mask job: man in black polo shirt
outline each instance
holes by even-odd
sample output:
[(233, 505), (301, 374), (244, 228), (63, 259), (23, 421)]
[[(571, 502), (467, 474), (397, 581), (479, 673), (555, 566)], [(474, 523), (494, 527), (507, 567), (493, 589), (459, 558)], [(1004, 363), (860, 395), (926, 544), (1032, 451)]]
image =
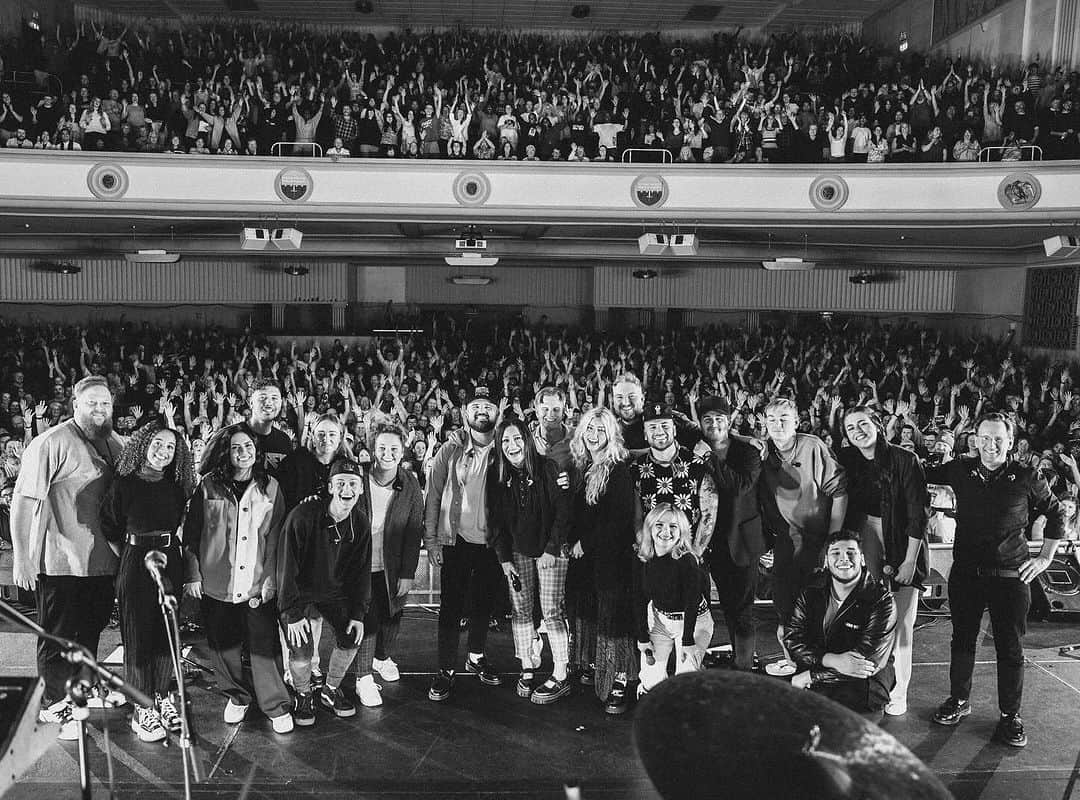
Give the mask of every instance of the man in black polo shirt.
[[(1038, 471), (1007, 459), (1014, 442), (1013, 423), (1002, 414), (992, 413), (981, 416), (976, 431), (979, 458), (962, 458), (926, 470), (928, 482), (952, 486), (956, 497), (956, 532), (948, 592), (953, 628), (950, 674), (950, 695), (932, 717), (937, 724), (953, 726), (972, 711), (969, 699), (977, 640), (984, 610), (989, 607), (997, 656), (998, 698), (1001, 715), (993, 740), (1017, 747), (1025, 747), (1027, 740), (1019, 713), (1023, 686), (1023, 638), (1030, 601), (1030, 582), (1050, 565), (1063, 531), (1062, 507)], [(1026, 536), (1030, 518), (1046, 516), (1043, 545), (1038, 555), (1030, 558)]]

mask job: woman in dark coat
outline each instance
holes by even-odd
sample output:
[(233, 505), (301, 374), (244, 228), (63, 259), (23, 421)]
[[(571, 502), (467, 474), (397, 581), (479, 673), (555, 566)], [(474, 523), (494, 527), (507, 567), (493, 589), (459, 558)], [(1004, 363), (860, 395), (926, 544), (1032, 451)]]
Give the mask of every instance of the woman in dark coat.
[(928, 547), (926, 541), (927, 509), (929, 505), (926, 477), (918, 459), (913, 453), (887, 442), (874, 412), (860, 405), (847, 411), (843, 418), (844, 431), (852, 446), (840, 449), (838, 459), (847, 475), (849, 501), (844, 528), (859, 533), (868, 570), (876, 579), (885, 581), (894, 594), (897, 608), (896, 638), (893, 653), (896, 682), (884, 711), (889, 715), (901, 715), (907, 712), (907, 691), (911, 675), (913, 636), (921, 584), (928, 572)]
[(369, 707), (381, 705), (380, 687), (374, 682), (373, 669), (385, 680), (393, 682), (400, 679), (398, 667), (389, 654), (400, 628), (402, 613), (415, 577), (424, 527), (424, 500), (416, 477), (401, 464), (405, 449), (405, 432), (398, 424), (379, 420), (372, 425), (369, 436), (372, 459), (366, 478), (366, 488), (360, 502), (372, 525), (372, 602), (364, 623), (364, 636), (356, 658), (357, 670), (356, 693), (362, 704)]
[(143, 562), (150, 550), (161, 551), (167, 558), (164, 574), (176, 591), (183, 586), (184, 561), (178, 532), (183, 521), (185, 505), (194, 485), (192, 458), (182, 436), (154, 421), (137, 431), (127, 443), (118, 460), (114, 478), (103, 501), (101, 518), (105, 536), (113, 546), (123, 548), (116, 583), (119, 604), (126, 679), (132, 686), (158, 701), (155, 708), (136, 706), (130, 726), (143, 742), (161, 741), (168, 731), (179, 731), (180, 719), (170, 693), (174, 680), (168, 635), (158, 601), (158, 590)]
[(638, 664), (636, 641), (635, 593), (640, 570), (635, 551), (636, 533), (634, 517), (637, 501), (619, 426), (610, 410), (595, 407), (582, 414), (570, 444), (579, 481), (572, 500), (572, 521), (568, 544), (572, 561), (567, 580), (567, 607), (570, 615), (573, 645), (572, 660), (583, 669), (582, 682), (594, 681), (596, 695), (604, 702), (607, 714), (623, 714), (629, 707), (628, 684), (637, 678)]
[[(569, 642), (565, 614), (565, 586), (568, 564), (563, 548), (569, 516), (568, 496), (558, 485), (559, 468), (555, 461), (542, 456), (536, 451), (532, 434), (521, 420), (511, 419), (501, 422), (495, 433), (496, 454), (487, 474), (486, 496), (489, 537), (512, 590), (510, 594), (513, 607), (512, 628), (516, 655), (523, 667), (517, 686), (517, 694), (538, 704), (551, 703), (570, 693), (571, 687), (568, 678)], [(552, 654), (553, 670), (551, 677), (541, 685), (536, 686), (535, 671), (539, 669), (543, 645), (536, 633), (534, 618), (537, 597)]]

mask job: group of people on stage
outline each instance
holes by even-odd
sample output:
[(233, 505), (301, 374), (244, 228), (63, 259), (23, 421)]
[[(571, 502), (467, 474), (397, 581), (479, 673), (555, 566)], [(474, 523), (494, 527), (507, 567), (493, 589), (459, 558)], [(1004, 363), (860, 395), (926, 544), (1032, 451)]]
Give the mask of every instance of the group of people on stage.
[[(156, 606), (157, 588), (142, 563), (152, 549), (166, 555), (168, 582), (198, 599), (227, 723), (239, 723), (255, 701), (278, 733), (314, 724), (318, 707), (344, 718), (382, 702), (375, 675), (392, 682), (401, 676), (391, 654), (424, 545), (441, 583), (436, 672), (427, 696), (437, 703), (451, 698), (459, 670), (499, 687), (505, 674), (485, 654), (489, 618), (501, 592), (509, 593), (519, 696), (539, 705), (557, 702), (578, 685), (591, 686), (606, 712), (617, 715), (670, 674), (698, 670), (713, 637), (712, 582), (729, 632), (737, 670), (755, 668), (754, 602), (760, 556), (772, 549), (773, 596), (783, 657), (766, 669), (869, 716), (906, 714), (917, 600), (927, 569), (927, 480), (954, 487), (957, 523), (949, 596), (954, 619), (949, 694), (932, 719), (950, 726), (972, 711), (969, 698), (979, 620), (988, 606), (995, 626), (1001, 718), (994, 739), (1018, 747), (1026, 742), (1020, 710), (1025, 623), (1031, 580), (1049, 565), (1063, 530), (1062, 507), (1037, 469), (1008, 458), (1016, 437), (1009, 416), (986, 413), (976, 425), (977, 454), (924, 467), (910, 450), (889, 443), (874, 409), (855, 405), (841, 414), (846, 446), (836, 455), (819, 437), (799, 432), (800, 410), (794, 400), (778, 395), (765, 406), (763, 440), (733, 432), (733, 409), (723, 396), (705, 396), (696, 403), (697, 425), (689, 425), (661, 399), (647, 401), (639, 379), (626, 372), (612, 384), (611, 407), (591, 406), (570, 426), (565, 393), (554, 385), (539, 388), (526, 415), (506, 412), (486, 385), (477, 385), (462, 402), (463, 427), (450, 435), (428, 466), (425, 494), (413, 472), (402, 466), (407, 434), (391, 418), (373, 420), (368, 429), (369, 465), (344, 456), (344, 424), (333, 412), (316, 417), (299, 451), (274, 425), (282, 411), (282, 389), (268, 378), (252, 386), (249, 418), (218, 430), (196, 465), (183, 435), (154, 418), (124, 443), (112, 430), (112, 396), (105, 378), (87, 376), (73, 388), (73, 417), (32, 439), (25, 452), (12, 503), (15, 583), (37, 590), (39, 622), (48, 630), (95, 650), (116, 596), (119, 601), (127, 680), (157, 703), (135, 709), (131, 728), (145, 741), (157, 741), (179, 726), (167, 640)], [(75, 733), (65, 683), (73, 671), (53, 644), (41, 641), (37, 661), (46, 686), (41, 719), (60, 724), (62, 739)], [(1030, 557), (1025, 533), (1034, 515), (1045, 517), (1043, 549)], [(334, 642), (325, 668), (319, 660), (319, 641), (328, 627)], [(469, 619), (465, 658), (460, 656), (461, 619)], [(544, 646), (551, 648), (551, 672), (540, 671)]]

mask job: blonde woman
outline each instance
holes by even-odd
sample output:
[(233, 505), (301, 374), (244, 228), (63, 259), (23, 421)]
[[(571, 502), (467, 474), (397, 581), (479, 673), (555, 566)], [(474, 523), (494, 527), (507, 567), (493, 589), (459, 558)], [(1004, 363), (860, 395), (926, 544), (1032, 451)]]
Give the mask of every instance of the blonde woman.
[(586, 685), (592, 683), (608, 714), (623, 714), (630, 706), (629, 683), (637, 677), (635, 585), (640, 568), (635, 555), (636, 532), (634, 514), (638, 502), (619, 425), (610, 409), (596, 407), (583, 413), (570, 442), (577, 479), (572, 498), (572, 524), (567, 541), (571, 560), (566, 583), (567, 611), (571, 618), (572, 660), (581, 670), (579, 680)]
[(644, 562), (641, 576), (639, 608), (638, 648), (645, 660), (641, 670), (640, 692), (646, 691), (668, 677), (667, 666), (672, 649), (676, 652), (675, 674), (700, 670), (703, 656), (711, 641), (714, 625), (707, 599), (710, 582), (692, 548), (691, 525), (685, 514), (668, 503), (660, 503), (647, 513), (639, 535), (638, 557)]

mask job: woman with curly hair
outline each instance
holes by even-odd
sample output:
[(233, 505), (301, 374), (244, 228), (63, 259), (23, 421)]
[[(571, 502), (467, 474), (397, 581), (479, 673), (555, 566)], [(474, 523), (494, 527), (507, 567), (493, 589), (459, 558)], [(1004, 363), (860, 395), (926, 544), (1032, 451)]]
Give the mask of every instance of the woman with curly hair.
[[(218, 684), (229, 698), (223, 716), (227, 724), (241, 723), (253, 698), (272, 722), (276, 733), (288, 733), (293, 729), (292, 704), (282, 676), (283, 664), (278, 634), (276, 573), (278, 544), (285, 515), (285, 503), (277, 481), (266, 472), (256, 433), (242, 421), (220, 430), (208, 444), (201, 466), (205, 476), (191, 499), (184, 527), (184, 542), (189, 561), (185, 587), (187, 594), (200, 599), (205, 629)], [(249, 655), (250, 679), (244, 667), (244, 651)]]
[(567, 541), (571, 560), (566, 583), (567, 610), (571, 620), (572, 660), (581, 670), (579, 680), (586, 685), (592, 683), (608, 714), (621, 714), (629, 709), (628, 684), (637, 677), (638, 663), (636, 642), (635, 577), (640, 571), (635, 551), (636, 533), (634, 514), (638, 503), (619, 424), (610, 410), (599, 406), (583, 413), (572, 437), (570, 447), (579, 481), (573, 492), (571, 526)]
[(170, 692), (173, 680), (168, 634), (159, 609), (158, 591), (144, 565), (144, 557), (154, 549), (166, 554), (165, 575), (173, 586), (180, 586), (185, 570), (179, 533), (186, 503), (193, 489), (194, 479), (192, 456), (182, 436), (154, 421), (139, 429), (128, 441), (118, 459), (113, 480), (102, 503), (101, 518), (104, 534), (121, 559), (116, 581), (126, 677), (133, 687), (156, 699), (156, 707), (136, 706), (130, 725), (141, 741), (152, 742), (165, 738), (167, 731), (178, 732), (181, 722)]

